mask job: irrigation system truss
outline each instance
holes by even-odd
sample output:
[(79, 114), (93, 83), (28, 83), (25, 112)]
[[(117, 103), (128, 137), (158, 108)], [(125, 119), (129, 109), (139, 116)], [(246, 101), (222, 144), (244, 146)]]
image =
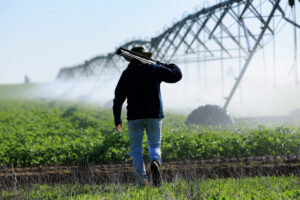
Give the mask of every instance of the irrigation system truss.
[[(293, 1), (281, 0), (226, 0), (210, 7), (204, 8), (196, 12), (185, 17), (181, 20), (174, 24), (159, 35), (148, 40), (135, 40), (120, 46), (124, 48), (129, 49), (135, 46), (142, 46), (153, 53), (153, 58), (164, 62), (187, 63), (196, 63), (218, 61), (221, 66), (221, 75), (222, 83), (224, 78), (224, 60), (237, 60), (240, 70), (239, 74), (229, 94), (225, 99), (225, 103), (223, 107), (226, 110), (248, 67), (254, 54), (260, 49), (264, 48), (270, 38), (274, 38), (276, 34), (279, 30), (278, 21), (283, 21), (293, 26), (295, 31), (295, 41), (297, 36), (296, 32), (300, 27), (295, 18), (288, 16), (286, 12), (288, 5), (296, 2)], [(99, 77), (107, 69), (114, 69), (120, 71), (120, 67), (123, 66), (125, 61), (119, 56), (114, 53), (108, 53), (107, 55), (99, 56), (93, 58), (80, 65), (61, 69), (57, 77), (60, 80), (67, 80), (85, 77)], [(294, 16), (297, 12), (294, 8)]]

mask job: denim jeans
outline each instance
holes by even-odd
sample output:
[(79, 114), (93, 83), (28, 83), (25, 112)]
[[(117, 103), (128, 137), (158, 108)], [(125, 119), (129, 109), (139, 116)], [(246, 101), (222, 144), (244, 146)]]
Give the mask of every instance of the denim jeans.
[(130, 142), (130, 156), (132, 157), (135, 176), (137, 180), (138, 184), (143, 184), (147, 179), (143, 156), (142, 139), (143, 141), (144, 130), (146, 129), (147, 138), (149, 151), (150, 163), (154, 160), (158, 161), (161, 165), (161, 148), (160, 150), (161, 142), (161, 129), (162, 123), (161, 119), (157, 118), (153, 118), (149, 119), (128, 120), (129, 144)]

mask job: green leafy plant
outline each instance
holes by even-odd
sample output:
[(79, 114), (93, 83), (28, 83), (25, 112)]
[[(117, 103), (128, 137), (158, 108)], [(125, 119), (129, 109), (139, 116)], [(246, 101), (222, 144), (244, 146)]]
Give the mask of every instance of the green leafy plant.
[[(126, 120), (124, 120), (124, 129), (122, 134), (117, 133), (114, 126), (112, 110), (94, 105), (89, 105), (72, 102), (27, 100), (0, 100), (0, 165), (18, 167), (48, 165), (66, 165), (83, 164), (87, 162), (92, 162), (96, 164), (126, 162), (130, 162), (128, 135)], [(235, 127), (230, 130), (214, 129), (210, 127), (203, 127), (195, 125), (188, 126), (184, 124), (185, 119), (183, 115), (167, 113), (163, 120), (162, 139), (162, 160), (192, 159), (205, 159), (225, 157), (238, 157), (272, 155), (289, 155), (300, 154), (300, 128), (284, 127), (269, 128), (261, 126), (253, 129)], [(145, 161), (148, 157), (148, 147), (145, 134), (143, 144)], [(123, 120), (127, 113), (123, 112)]]

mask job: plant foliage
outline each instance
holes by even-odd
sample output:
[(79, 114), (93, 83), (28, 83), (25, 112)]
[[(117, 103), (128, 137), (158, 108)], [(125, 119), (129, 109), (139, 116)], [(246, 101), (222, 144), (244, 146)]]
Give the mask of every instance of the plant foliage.
[[(35, 100), (0, 100), (0, 166), (11, 166), (18, 167), (48, 165), (66, 165), (83, 164), (88, 162), (98, 164), (130, 161), (128, 134), (126, 120), (124, 120), (124, 129), (122, 135), (116, 132), (113, 121), (112, 110), (97, 106), (68, 102), (63, 102)], [(220, 129), (216, 130), (211, 127), (207, 128), (196, 125), (185, 125), (185, 116), (168, 113), (163, 121), (162, 138), (162, 154), (163, 160), (189, 159), (206, 159), (224, 157), (238, 157), (272, 155), (285, 155), (300, 154), (300, 128), (284, 127), (269, 128), (261, 126), (253, 129), (247, 128), (235, 128), (224, 130)], [(148, 159), (146, 136), (145, 135), (143, 145), (146, 159)], [(122, 119), (126, 118), (124, 111)]]

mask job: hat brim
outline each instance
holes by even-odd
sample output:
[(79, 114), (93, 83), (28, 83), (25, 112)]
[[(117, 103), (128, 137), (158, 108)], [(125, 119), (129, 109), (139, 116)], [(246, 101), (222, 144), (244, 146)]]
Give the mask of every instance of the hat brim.
[(152, 57), (152, 53), (150, 52), (146, 52), (141, 55), (143, 55), (148, 58), (151, 58)]
[(136, 53), (142, 56), (147, 58), (151, 58), (152, 54), (151, 52), (146, 52), (144, 48), (142, 47), (133, 47), (131, 50), (131, 51)]

